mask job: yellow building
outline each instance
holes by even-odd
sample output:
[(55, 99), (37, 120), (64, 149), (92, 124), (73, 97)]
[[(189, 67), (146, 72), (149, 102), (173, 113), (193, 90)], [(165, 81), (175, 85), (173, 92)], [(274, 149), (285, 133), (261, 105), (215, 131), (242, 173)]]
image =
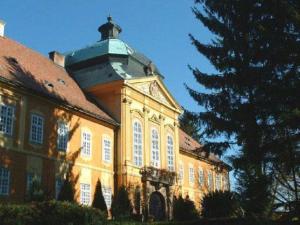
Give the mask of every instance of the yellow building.
[(4, 36), (0, 36), (0, 99), (1, 105), (0, 118), (0, 201), (23, 201), (34, 176), (38, 178), (52, 197), (57, 196), (63, 180), (70, 173), (75, 185), (77, 199), (79, 203), (91, 205), (97, 179), (101, 180), (104, 196), (109, 209), (112, 195), (122, 184), (128, 188), (133, 203), (136, 193), (141, 193), (141, 211), (146, 212), (158, 219), (171, 218), (173, 194), (187, 196), (198, 204), (203, 194), (210, 190), (229, 188), (228, 166), (212, 154), (206, 156), (201, 150), (201, 145), (186, 134), (179, 128), (178, 119), (183, 110), (164, 85), (161, 73), (149, 59), (117, 38), (122, 29), (109, 18), (108, 22), (99, 27), (101, 40), (90, 46), (62, 54), (55, 51), (49, 53), (49, 59)]

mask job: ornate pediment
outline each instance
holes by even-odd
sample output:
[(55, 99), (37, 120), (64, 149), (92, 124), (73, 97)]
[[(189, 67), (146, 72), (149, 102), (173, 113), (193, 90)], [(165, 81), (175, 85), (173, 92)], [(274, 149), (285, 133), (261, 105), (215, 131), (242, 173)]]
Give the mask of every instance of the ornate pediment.
[(135, 87), (144, 93), (151, 96), (155, 99), (163, 103), (170, 105), (173, 105), (167, 99), (166, 94), (165, 96), (164, 92), (156, 80), (153, 81), (140, 83), (138, 83), (134, 84)]

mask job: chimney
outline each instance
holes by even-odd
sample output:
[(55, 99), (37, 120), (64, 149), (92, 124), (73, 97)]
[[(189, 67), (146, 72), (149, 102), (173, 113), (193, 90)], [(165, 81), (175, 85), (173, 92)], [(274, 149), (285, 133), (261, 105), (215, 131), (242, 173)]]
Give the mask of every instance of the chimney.
[(51, 51), (53, 52), (49, 52), (49, 58), (56, 64), (62, 67), (66, 66), (65, 65), (65, 56), (60, 53), (56, 51)]
[(5, 29), (5, 25), (6, 23), (2, 20), (0, 20), (0, 37), (4, 37), (4, 29), (5, 31), (4, 27)]

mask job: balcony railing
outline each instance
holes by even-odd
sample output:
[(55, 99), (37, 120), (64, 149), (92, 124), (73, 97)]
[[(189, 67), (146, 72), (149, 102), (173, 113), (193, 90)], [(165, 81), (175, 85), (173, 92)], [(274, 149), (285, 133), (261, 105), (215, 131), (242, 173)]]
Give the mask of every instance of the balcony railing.
[(145, 166), (140, 169), (140, 173), (142, 176), (142, 182), (148, 181), (152, 182), (159, 183), (172, 186), (175, 182), (176, 174), (174, 171), (170, 171), (165, 169), (161, 169), (150, 166)]

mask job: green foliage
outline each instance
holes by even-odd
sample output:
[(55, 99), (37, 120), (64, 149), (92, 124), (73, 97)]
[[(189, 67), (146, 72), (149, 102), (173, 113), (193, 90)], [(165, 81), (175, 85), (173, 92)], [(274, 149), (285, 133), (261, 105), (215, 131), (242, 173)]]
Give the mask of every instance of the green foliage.
[(100, 209), (103, 213), (107, 214), (107, 207), (103, 196), (101, 184), (100, 180), (98, 179), (95, 190), (93, 203), (92, 204), (93, 207), (96, 208)]
[(58, 196), (58, 200), (61, 201), (65, 201), (74, 202), (75, 191), (73, 182), (72, 181), (68, 176), (64, 181), (64, 182), (61, 188), (60, 192)]
[[(239, 154), (235, 154), (233, 161), (240, 187), (240, 193), (245, 204), (246, 215), (258, 217), (269, 215), (271, 196), (272, 177), (278, 166), (285, 169), (288, 183), (295, 183), (295, 168), (299, 161), (297, 161), (295, 144), (299, 141), (300, 131), (300, 103), (299, 99), (300, 75), (299, 65), (300, 57), (300, 45), (299, 41), (300, 31), (300, 0), (280, 1), (257, 1), (195, 0), (195, 6), (193, 12), (198, 20), (213, 33), (213, 40), (209, 43), (203, 43), (190, 35), (193, 44), (199, 52), (207, 58), (215, 68), (214, 72), (208, 73), (200, 69), (190, 67), (195, 78), (201, 87), (197, 90), (187, 87), (190, 94), (197, 103), (206, 109), (197, 116), (200, 118), (204, 148), (207, 151), (212, 151), (218, 154), (222, 154), (229, 148), (234, 146), (239, 150)], [(292, 201), (299, 201), (299, 195), (294, 191), (296, 197)], [(290, 191), (297, 190), (296, 184)]]
[(185, 221), (194, 220), (198, 218), (198, 213), (195, 207), (194, 202), (189, 199), (188, 196), (184, 199), (183, 199), (181, 195), (178, 198), (174, 197), (173, 202), (173, 217), (175, 221)]
[(32, 182), (29, 189), (28, 196), (28, 200), (31, 201), (41, 201), (45, 200), (44, 190), (43, 189), (40, 181), (35, 175), (32, 180)]
[(202, 207), (201, 215), (205, 218), (227, 218), (231, 217), (240, 216), (241, 212), (240, 213), (240, 208), (238, 200), (235, 194), (229, 191), (217, 191), (213, 192), (210, 192), (205, 195), (204, 196), (201, 203), (201, 209)]
[(8, 204), (4, 205), (0, 205), (0, 217), (1, 225), (54, 225), (101, 225), (105, 223), (106, 217), (100, 210), (88, 207), (84, 207), (68, 202), (61, 202), (52, 200), (54, 201), (40, 202), (35, 202), (30, 204), (22, 205), (12, 205)]
[(132, 212), (132, 206), (128, 196), (128, 192), (125, 186), (121, 186), (113, 199), (112, 204), (112, 214), (114, 218), (119, 219), (128, 219), (130, 216)]
[(190, 136), (197, 141), (201, 140), (200, 139), (200, 133), (199, 135), (200, 129), (200, 124), (196, 114), (184, 109), (184, 113), (179, 117), (180, 128), (186, 133)]

